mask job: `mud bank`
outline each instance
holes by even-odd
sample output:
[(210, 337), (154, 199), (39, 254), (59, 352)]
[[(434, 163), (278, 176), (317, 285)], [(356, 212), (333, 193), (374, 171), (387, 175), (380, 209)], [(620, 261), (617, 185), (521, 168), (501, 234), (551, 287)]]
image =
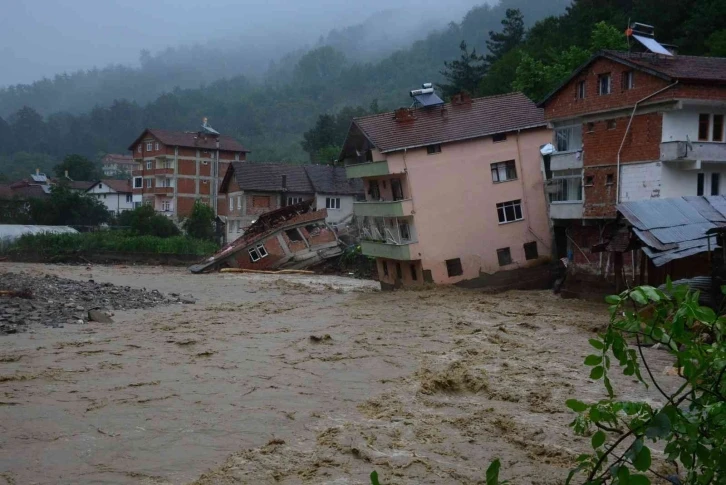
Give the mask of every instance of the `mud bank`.
[[(378, 283), (344, 278), (254, 275), (190, 275), (178, 269), (93, 267), (94, 280), (196, 295), (197, 305), (116, 313), (120, 325), (42, 330), (34, 334), (11, 335), (0, 340), (0, 393), (2, 420), (0, 476), (16, 483), (338, 483), (367, 483), (369, 471), (377, 469), (384, 483), (480, 483), (486, 463), (498, 456), (502, 461), (503, 477), (517, 484), (561, 484), (575, 456), (590, 445), (587, 439), (573, 437), (567, 425), (573, 417), (563, 405), (567, 398), (597, 399), (603, 396), (601, 385), (589, 381), (581, 363), (588, 350), (587, 338), (606, 323), (606, 307), (573, 300), (562, 300), (548, 292), (511, 292), (495, 295), (454, 288), (386, 293), (375, 291)], [(89, 277), (84, 268), (9, 264), (14, 268), (81, 279)], [(658, 400), (625, 378), (615, 382), (632, 396)]]

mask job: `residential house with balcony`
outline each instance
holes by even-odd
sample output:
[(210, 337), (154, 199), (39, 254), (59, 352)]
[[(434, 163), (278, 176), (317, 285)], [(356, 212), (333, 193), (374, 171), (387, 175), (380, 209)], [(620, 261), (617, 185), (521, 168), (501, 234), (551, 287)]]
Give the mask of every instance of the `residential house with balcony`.
[(220, 186), (220, 191), (218, 203), (219, 215), (226, 219), (226, 241), (230, 242), (241, 236), (262, 214), (305, 201), (314, 200), (316, 209), (327, 209), (326, 223), (334, 227), (342, 226), (352, 219), (354, 201), (363, 197), (363, 188), (360, 181), (346, 179), (344, 167), (313, 165), (293, 165), (281, 163), (267, 163), (233, 162), (229, 166)]
[(551, 241), (543, 181), (543, 165), (539, 147), (550, 142), (552, 135), (546, 124), (542, 110), (520, 92), (475, 99), (463, 95), (455, 96), (452, 103), (441, 103), (358, 118), (351, 125), (340, 158), (345, 161), (347, 177), (363, 179), (366, 201), (354, 203), (354, 213), (361, 227), (363, 254), (376, 258), (381, 286), (387, 288), (431, 282), (481, 285), (510, 283), (550, 257)]
[(134, 160), (141, 163), (141, 168), (132, 172), (133, 193), (132, 201), (135, 208), (142, 204), (150, 204), (157, 211), (179, 220), (189, 215), (196, 199), (208, 204), (218, 213), (217, 201), (218, 188), (229, 164), (234, 161), (244, 160), (248, 151), (232, 137), (221, 135), (205, 122), (198, 132), (183, 132), (154, 129), (145, 129), (129, 147), (133, 154)]
[(103, 179), (93, 183), (86, 191), (86, 194), (94, 196), (105, 205), (107, 209), (117, 215), (126, 210), (133, 209), (132, 194), (131, 184), (130, 180)]
[(141, 164), (130, 155), (114, 154), (106, 154), (101, 161), (103, 175), (107, 177), (126, 177), (131, 176), (133, 170), (141, 169)]
[(547, 189), (550, 199), (549, 213), (552, 219), (559, 256), (571, 255), (576, 263), (606, 272), (608, 263), (602, 256), (591, 252), (591, 248), (602, 241), (615, 216), (617, 203), (646, 199), (704, 195), (720, 195), (726, 193), (726, 134), (723, 129), (726, 112), (726, 59), (663, 54), (604, 51), (596, 54), (540, 103), (549, 124), (554, 130), (553, 144), (556, 151), (549, 157), (547, 171)]

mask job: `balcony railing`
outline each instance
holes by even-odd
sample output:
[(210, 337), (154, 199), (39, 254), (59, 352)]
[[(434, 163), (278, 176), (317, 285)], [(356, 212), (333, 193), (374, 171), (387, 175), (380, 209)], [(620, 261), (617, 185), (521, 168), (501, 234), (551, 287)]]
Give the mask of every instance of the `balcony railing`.
[(158, 186), (160, 187), (154, 187), (143, 190), (147, 193), (151, 193), (159, 195), (168, 194), (173, 194), (174, 188), (175, 187), (162, 187)]
[(389, 244), (375, 241), (361, 240), (361, 250), (362, 254), (372, 257), (377, 257), (405, 261), (410, 261), (421, 258), (418, 257), (417, 243), (412, 243), (400, 245)]
[(549, 195), (549, 199), (551, 203), (582, 202), (582, 180), (581, 175), (572, 175), (574, 176), (561, 177), (557, 177), (546, 181), (546, 191)]
[(346, 165), (346, 174), (347, 178), (359, 178), (383, 176), (390, 174), (389, 166), (387, 161), (376, 161), (372, 162), (349, 164)]
[(384, 201), (386, 202), (374, 201), (358, 202), (354, 203), (354, 215), (361, 217), (404, 217), (412, 215), (413, 211), (413, 203), (411, 199), (405, 199), (397, 201)]
[(672, 141), (661, 143), (661, 155), (660, 159), (663, 161), (694, 161), (699, 160), (705, 162), (726, 162), (726, 143), (718, 142), (702, 142), (704, 141), (692, 142), (687, 140), (685, 141)]

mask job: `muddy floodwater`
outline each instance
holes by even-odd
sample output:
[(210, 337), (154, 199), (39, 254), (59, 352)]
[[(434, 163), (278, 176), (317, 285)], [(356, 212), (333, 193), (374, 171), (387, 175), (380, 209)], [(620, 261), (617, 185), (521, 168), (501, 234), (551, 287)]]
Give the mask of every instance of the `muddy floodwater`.
[[(194, 295), (197, 304), (162, 306), (153, 309), (116, 312), (113, 323), (39, 327), (30, 332), (0, 337), (0, 478), (11, 484), (141, 483), (156, 484), (299, 483), (364, 484), (375, 469), (385, 484), (483, 483), (485, 466), (497, 456), (502, 460), (502, 477), (514, 484), (561, 484), (576, 456), (589, 449), (589, 439), (574, 437), (567, 425), (574, 417), (563, 404), (568, 397), (593, 400), (603, 397), (602, 384), (590, 381), (582, 360), (590, 351), (587, 340), (608, 321), (605, 305), (560, 299), (549, 292), (515, 292), (488, 295), (481, 291), (440, 288), (415, 291), (379, 292), (374, 282), (335, 277), (213, 274), (193, 276), (184, 270), (155, 267), (54, 266), (0, 263), (0, 272), (22, 271)], [(657, 398), (622, 375), (615, 383), (623, 398)], [(661, 370), (666, 367), (665, 353), (647, 349)]]

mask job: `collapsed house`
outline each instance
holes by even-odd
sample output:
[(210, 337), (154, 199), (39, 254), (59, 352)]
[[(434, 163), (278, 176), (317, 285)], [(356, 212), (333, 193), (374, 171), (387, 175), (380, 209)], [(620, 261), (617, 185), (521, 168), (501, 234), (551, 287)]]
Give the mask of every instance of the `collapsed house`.
[(257, 270), (303, 269), (314, 266), (328, 259), (341, 255), (343, 248), (335, 231), (325, 222), (327, 215), (327, 209), (317, 210), (312, 199), (262, 214), (247, 230), (244, 235), (223, 247), (215, 254), (206, 260), (190, 267), (191, 273), (200, 273), (216, 271), (225, 268), (237, 268)]
[[(717, 306), (721, 300), (721, 285), (725, 283), (723, 235), (726, 231), (726, 196), (689, 196), (685, 197), (632, 201), (619, 204), (616, 223), (606, 241), (592, 248), (593, 252), (606, 252), (613, 263), (614, 280), (616, 291), (620, 291), (631, 284), (663, 286), (668, 278), (677, 283), (685, 284), (702, 292), (702, 302)], [(631, 256), (625, 261), (624, 255)]]

